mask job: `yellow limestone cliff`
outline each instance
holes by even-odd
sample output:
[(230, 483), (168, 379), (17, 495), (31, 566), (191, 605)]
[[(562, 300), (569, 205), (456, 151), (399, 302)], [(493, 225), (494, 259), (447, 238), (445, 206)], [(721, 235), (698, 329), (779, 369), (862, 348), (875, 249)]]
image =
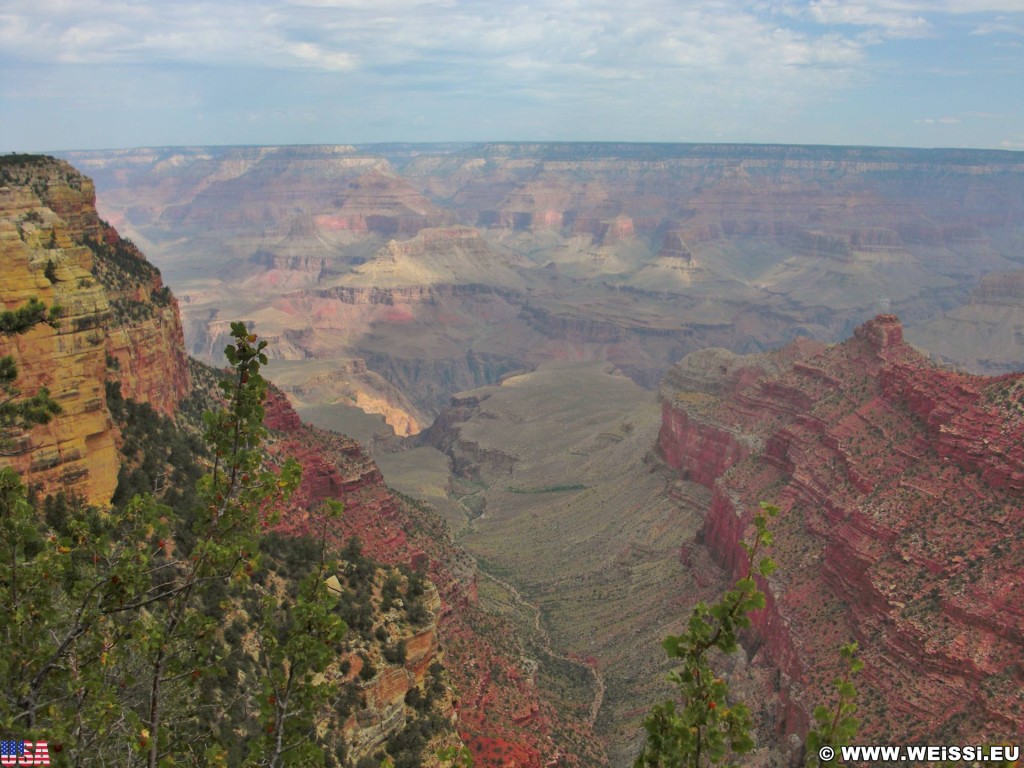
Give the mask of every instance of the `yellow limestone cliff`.
[(0, 457), (0, 464), (10, 464), (43, 495), (63, 490), (96, 504), (107, 504), (115, 488), (119, 466), (116, 445), (117, 436), (106, 405), (105, 382), (119, 382), (124, 395), (145, 401), (164, 414), (171, 414), (190, 386), (176, 301), (163, 286), (158, 272), (130, 242), (124, 240), (96, 214), (94, 185), (66, 163), (43, 156), (15, 156), (0, 158), (0, 307), (13, 310), (32, 298), (62, 309), (58, 327), (39, 325), (20, 335), (0, 338), (0, 356), (13, 355), (18, 367), (18, 387), (27, 394), (46, 386), (63, 411), (48, 424), (16, 436), (14, 445)]

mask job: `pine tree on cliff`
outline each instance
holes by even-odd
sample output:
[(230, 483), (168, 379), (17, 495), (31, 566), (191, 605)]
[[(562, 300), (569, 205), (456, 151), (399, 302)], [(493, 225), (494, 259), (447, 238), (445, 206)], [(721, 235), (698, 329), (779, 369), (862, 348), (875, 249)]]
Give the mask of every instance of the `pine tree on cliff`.
[(233, 583), (236, 588), (247, 582), (246, 574), (255, 569), (262, 512), (298, 486), (300, 474), (298, 464), (291, 459), (279, 473), (262, 468), (263, 406), (267, 386), (259, 371), (267, 362), (264, 342), (249, 334), (243, 323), (233, 323), (231, 329), (235, 341), (224, 349), (234, 375), (220, 384), (229, 402), (228, 409), (205, 415), (206, 439), (213, 452), (213, 467), (199, 483), (200, 504), (194, 528), (195, 542), (184, 557), (161, 564), (165, 578), (138, 604), (149, 609), (138, 617), (142, 623), (137, 641), (144, 650), (149, 694), (142, 716), (141, 743), (147, 748), (148, 768), (154, 768), (174, 744), (167, 731), (167, 685), (179, 687), (188, 679), (198, 681), (214, 655), (218, 618), (203, 610), (203, 594), (212, 583)]
[(215, 721), (224, 714), (223, 701), (202, 702), (222, 670), (224, 606), (239, 605), (251, 594), (248, 578), (256, 568), (263, 521), (299, 481), (299, 466), (291, 459), (277, 472), (264, 468), (262, 450), (265, 347), (240, 324), (232, 325), (235, 341), (226, 351), (234, 376), (221, 384), (229, 400), (226, 409), (204, 416), (213, 465), (200, 483), (200, 502), (191, 534), (176, 533), (173, 513), (147, 496), (137, 496), (121, 510), (75, 509), (75, 514), (47, 520), (28, 502), (25, 489), (12, 469), (0, 475), (0, 600), (7, 607), (0, 615), (0, 730), (27, 739), (48, 741), (67, 765), (124, 764), (126, 757), (153, 766), (168, 764), (226, 765), (233, 749), (237, 765), (324, 765), (317, 732), (332, 692), (324, 683), (324, 673), (346, 628), (334, 609), (338, 598), (323, 587), (324, 576), (333, 566), (321, 537), (321, 560), (289, 604), (266, 605), (259, 628), (266, 685), (249, 686), (243, 708), (267, 724), (260, 739), (246, 737), (248, 722), (219, 724), (227, 741), (214, 739)]

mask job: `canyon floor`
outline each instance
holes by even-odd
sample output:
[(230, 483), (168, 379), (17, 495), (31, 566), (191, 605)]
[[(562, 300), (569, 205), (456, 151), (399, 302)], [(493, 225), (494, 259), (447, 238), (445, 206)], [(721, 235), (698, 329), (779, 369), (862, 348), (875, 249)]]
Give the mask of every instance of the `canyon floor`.
[[(629, 766), (639, 747), (640, 722), (652, 702), (671, 694), (664, 678), (671, 667), (660, 643), (667, 634), (680, 632), (690, 606), (698, 598), (710, 599), (725, 586), (725, 574), (694, 541), (711, 494), (699, 485), (677, 480), (652, 452), (662, 417), (656, 394), (641, 388), (608, 363), (547, 363), (528, 373), (509, 376), (500, 384), (460, 393), (438, 421), (410, 450), (377, 453), (375, 458), (390, 487), (429, 502), (446, 516), (462, 546), (475, 556), (480, 567), (479, 593), (482, 605), (511, 619), (519, 628), (537, 665), (542, 686), (559, 691), (597, 729), (613, 766)], [(319, 424), (341, 424), (338, 409)], [(325, 411), (311, 410), (304, 414), (315, 419)]]

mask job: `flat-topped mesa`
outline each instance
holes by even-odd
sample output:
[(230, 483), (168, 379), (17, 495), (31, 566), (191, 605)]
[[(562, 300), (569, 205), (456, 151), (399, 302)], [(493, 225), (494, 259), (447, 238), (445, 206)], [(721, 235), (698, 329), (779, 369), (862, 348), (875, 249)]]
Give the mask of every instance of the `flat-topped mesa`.
[(478, 231), (472, 227), (460, 226), (439, 227), (425, 228), (418, 232), (415, 237), (407, 240), (389, 240), (386, 248), (397, 254), (412, 256), (418, 256), (422, 255), (438, 244), (456, 244), (471, 248), (475, 252), (483, 253), (486, 248), (486, 244)]
[(897, 316), (888, 314), (880, 314), (854, 330), (855, 337), (866, 341), (874, 346), (879, 350), (898, 345), (903, 342), (903, 330), (901, 322)]
[(0, 339), (0, 355), (13, 355), (19, 371), (18, 388), (29, 393), (45, 385), (63, 410), (59, 416), (18, 439), (19, 454), (5, 459), (44, 495), (64, 490), (101, 505), (108, 503), (118, 480), (115, 433), (106, 404), (105, 382), (118, 382), (123, 395), (150, 403), (159, 412), (170, 415), (191, 387), (176, 300), (138, 249), (97, 216), (93, 183), (65, 162), (46, 157), (12, 155), (0, 160), (0, 305), (13, 310), (32, 298), (63, 308), (59, 327), (40, 325), (23, 335)]
[[(1021, 730), (1024, 702), (1017, 665), (1024, 651), (1024, 611), (1009, 598), (1024, 577), (1021, 537), (1024, 526), (1024, 413), (1021, 409), (1024, 374), (989, 378), (941, 370), (903, 341), (898, 318), (882, 314), (856, 328), (853, 339), (815, 351), (805, 344), (745, 359), (716, 354), (691, 355), (662, 388), (664, 414), (658, 447), (666, 462), (683, 476), (713, 490), (702, 539), (721, 564), (739, 575), (746, 557), (741, 545), (759, 501), (775, 503), (782, 509), (771, 554), (780, 568), (766, 584), (768, 607), (752, 616), (765, 657), (781, 671), (783, 730), (803, 732), (813, 707), (828, 697), (830, 682), (839, 671), (838, 644), (857, 639), (866, 665), (858, 683), (863, 738), (878, 741), (994, 741)], [(701, 376), (700, 363), (713, 367)]]

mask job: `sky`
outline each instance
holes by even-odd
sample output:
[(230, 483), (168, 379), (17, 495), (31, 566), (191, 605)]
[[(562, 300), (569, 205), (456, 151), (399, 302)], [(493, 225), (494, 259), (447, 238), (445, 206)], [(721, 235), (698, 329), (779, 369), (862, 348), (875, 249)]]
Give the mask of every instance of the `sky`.
[(481, 0), (0, 0), (0, 153), (179, 145), (334, 144), (404, 141), (575, 141), (724, 142), (1024, 149), (1024, 0)]

